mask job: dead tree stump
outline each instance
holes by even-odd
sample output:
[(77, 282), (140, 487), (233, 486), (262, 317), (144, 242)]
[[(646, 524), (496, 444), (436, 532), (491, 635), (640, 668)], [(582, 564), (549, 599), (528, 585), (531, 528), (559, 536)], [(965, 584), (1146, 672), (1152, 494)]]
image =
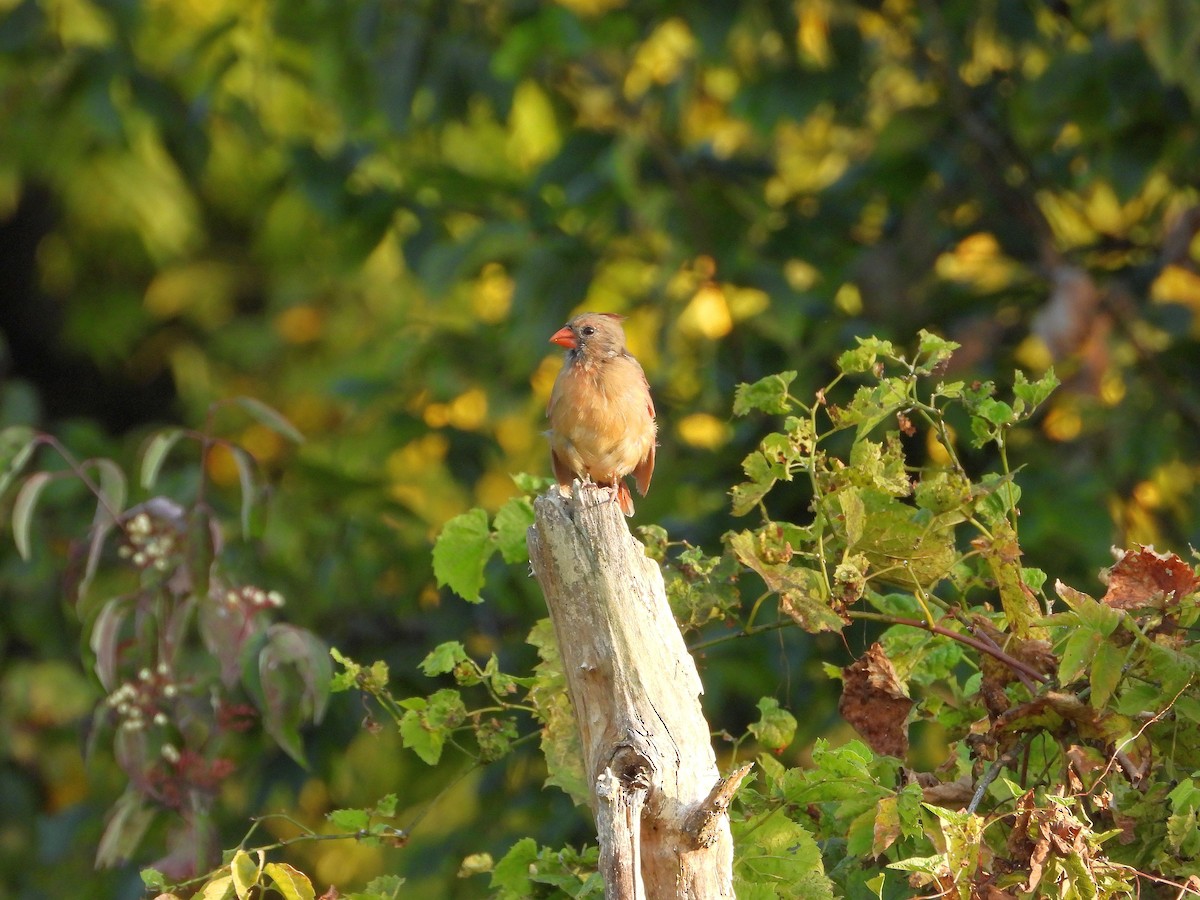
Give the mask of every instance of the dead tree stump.
[(726, 809), (748, 766), (721, 780), (699, 698), (703, 687), (668, 605), (661, 572), (629, 530), (608, 489), (576, 483), (569, 499), (553, 488), (535, 500), (535, 522), (527, 536), (532, 568), (545, 594), (580, 735), (591, 807), (596, 821), (606, 898), (696, 898), (733, 898), (731, 839)]

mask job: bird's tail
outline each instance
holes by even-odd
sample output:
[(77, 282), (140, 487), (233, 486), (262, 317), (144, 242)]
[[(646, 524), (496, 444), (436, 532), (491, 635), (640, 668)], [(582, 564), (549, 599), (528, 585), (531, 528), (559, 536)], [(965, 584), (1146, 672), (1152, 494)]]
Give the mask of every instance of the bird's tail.
[(622, 511), (626, 517), (632, 517), (634, 513), (634, 506), (631, 493), (628, 486), (624, 480), (619, 480), (616, 487), (618, 501)]

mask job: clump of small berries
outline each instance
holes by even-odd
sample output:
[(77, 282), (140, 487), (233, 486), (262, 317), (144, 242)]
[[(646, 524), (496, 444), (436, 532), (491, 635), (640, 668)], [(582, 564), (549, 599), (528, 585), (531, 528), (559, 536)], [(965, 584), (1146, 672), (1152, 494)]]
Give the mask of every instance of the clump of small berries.
[(118, 554), (121, 558), (129, 560), (135, 566), (144, 570), (152, 569), (161, 572), (165, 571), (172, 566), (172, 557), (176, 554), (178, 547), (178, 537), (176, 531), (165, 523), (160, 523), (145, 512), (139, 512), (125, 526), (125, 542), (119, 547)]
[(251, 585), (238, 588), (228, 590), (223, 598), (225, 604), (231, 608), (239, 608), (248, 613), (269, 609), (278, 609), (285, 605), (284, 597), (276, 590), (267, 591)]
[(173, 701), (178, 695), (179, 687), (169, 678), (170, 670), (166, 663), (160, 663), (155, 671), (145, 667), (140, 671), (137, 678), (124, 683), (111, 693), (106, 700), (106, 705), (116, 713), (120, 728), (130, 731), (142, 730), (152, 726), (163, 727), (169, 724), (170, 718), (163, 708), (163, 701)]

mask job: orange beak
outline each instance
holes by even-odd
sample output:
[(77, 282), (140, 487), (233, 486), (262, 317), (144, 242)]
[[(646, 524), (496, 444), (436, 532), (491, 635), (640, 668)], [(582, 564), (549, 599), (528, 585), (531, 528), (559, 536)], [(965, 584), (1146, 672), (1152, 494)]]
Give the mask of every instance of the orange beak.
[(550, 342), (557, 344), (568, 349), (575, 349), (578, 345), (577, 339), (569, 327), (565, 326), (559, 330), (550, 338)]

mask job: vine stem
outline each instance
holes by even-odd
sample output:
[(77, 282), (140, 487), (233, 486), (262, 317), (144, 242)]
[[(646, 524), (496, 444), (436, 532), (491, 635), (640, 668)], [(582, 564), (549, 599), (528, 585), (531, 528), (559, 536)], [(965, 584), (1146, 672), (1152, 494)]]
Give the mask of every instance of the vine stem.
[(863, 611), (849, 611), (845, 613), (851, 618), (883, 622), (888, 624), (903, 625), (922, 629), (957, 641), (995, 658), (1017, 672), (1022, 673), (1042, 684), (1050, 683), (1049, 678), (1031, 666), (989, 643), (974, 637), (944, 627), (932, 622), (892, 616), (886, 614)]
[(767, 632), (773, 631), (796, 624), (790, 620), (782, 619), (771, 623), (743, 630), (730, 634), (723, 635), (695, 644), (688, 647), (689, 652), (697, 652), (733, 640), (750, 637)]

